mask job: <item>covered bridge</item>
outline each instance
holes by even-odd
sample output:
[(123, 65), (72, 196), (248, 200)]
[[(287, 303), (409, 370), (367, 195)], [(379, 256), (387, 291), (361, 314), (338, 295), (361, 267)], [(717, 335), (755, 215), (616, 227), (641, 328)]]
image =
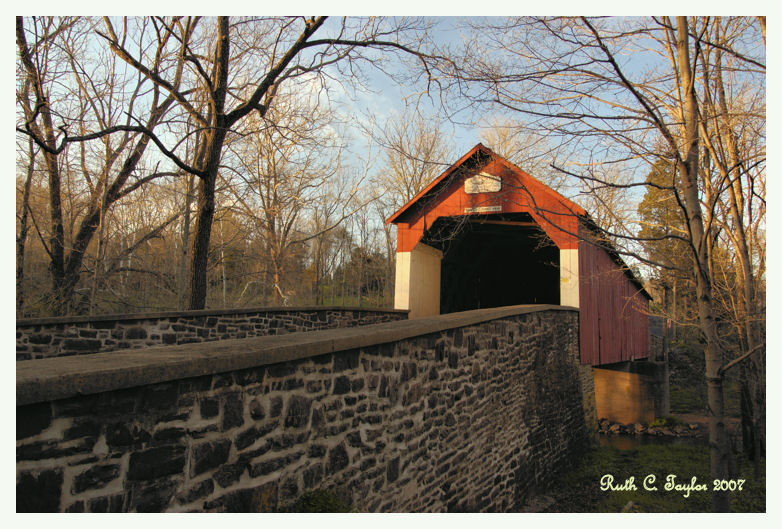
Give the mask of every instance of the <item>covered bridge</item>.
[[(610, 245), (600, 240), (599, 232), (585, 210), (479, 143), (446, 170), (386, 221), (397, 225), (395, 308), (409, 310), (411, 318), (482, 308), (524, 304), (551, 304), (578, 307), (580, 311), (580, 355), (582, 363), (626, 371), (630, 361), (649, 357), (649, 330), (648, 303), (651, 298), (641, 283)], [(598, 393), (602, 378), (596, 374), (595, 382)]]

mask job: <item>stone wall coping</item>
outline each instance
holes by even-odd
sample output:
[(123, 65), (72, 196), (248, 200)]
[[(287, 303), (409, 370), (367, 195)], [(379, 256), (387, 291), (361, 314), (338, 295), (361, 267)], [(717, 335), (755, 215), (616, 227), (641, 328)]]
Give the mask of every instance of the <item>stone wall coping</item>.
[(16, 362), (16, 402), (17, 406), (127, 388), (262, 366), (386, 343), (528, 313), (553, 310), (579, 311), (575, 308), (552, 305), (520, 305), (507, 307), (483, 309), (409, 320), (394, 321), (355, 327), (258, 337), (114, 351), (84, 355), (77, 355)]
[(26, 327), (38, 325), (50, 325), (80, 323), (86, 323), (96, 321), (131, 321), (186, 317), (202, 317), (244, 314), (253, 314), (267, 312), (302, 312), (325, 311), (355, 311), (393, 313), (401, 313), (406, 314), (410, 312), (405, 310), (370, 307), (315, 306), (299, 306), (293, 307), (288, 306), (284, 307), (260, 307), (225, 309), (214, 309), (154, 312), (144, 313), (70, 316), (16, 319), (16, 327)]

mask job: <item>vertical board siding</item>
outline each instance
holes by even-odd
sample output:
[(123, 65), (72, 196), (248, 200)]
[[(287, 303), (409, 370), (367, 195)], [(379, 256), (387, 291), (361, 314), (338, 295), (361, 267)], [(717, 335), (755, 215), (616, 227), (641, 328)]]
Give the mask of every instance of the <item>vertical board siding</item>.
[(579, 277), (581, 364), (601, 365), (649, 357), (649, 332), (648, 301), (606, 251), (587, 242), (582, 239), (579, 243)]

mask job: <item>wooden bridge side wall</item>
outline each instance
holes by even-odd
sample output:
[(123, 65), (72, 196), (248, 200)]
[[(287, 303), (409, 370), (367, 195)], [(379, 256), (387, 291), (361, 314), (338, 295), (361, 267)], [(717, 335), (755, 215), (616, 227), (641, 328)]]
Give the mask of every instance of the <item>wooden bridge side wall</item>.
[(606, 251), (583, 240), (579, 241), (579, 265), (580, 350), (582, 364), (601, 365), (649, 357), (649, 330), (648, 301)]

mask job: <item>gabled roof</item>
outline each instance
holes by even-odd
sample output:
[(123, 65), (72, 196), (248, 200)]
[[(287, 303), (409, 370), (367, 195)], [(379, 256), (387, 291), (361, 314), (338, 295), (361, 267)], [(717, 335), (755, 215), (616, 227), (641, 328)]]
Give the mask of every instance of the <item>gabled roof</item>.
[(587, 213), (581, 207), (536, 179), (503, 157), (494, 152), (482, 144), (478, 143), (464, 155), (428, 185), (390, 217), (387, 219), (386, 224), (392, 223), (396, 222), (399, 217), (408, 210), (421, 199), (428, 194), (470, 159), (479, 152), (496, 160), (499, 160), (514, 170), (524, 174), (528, 176), (545, 187), (547, 191), (553, 194), (571, 211), (579, 215), (584, 215)]

